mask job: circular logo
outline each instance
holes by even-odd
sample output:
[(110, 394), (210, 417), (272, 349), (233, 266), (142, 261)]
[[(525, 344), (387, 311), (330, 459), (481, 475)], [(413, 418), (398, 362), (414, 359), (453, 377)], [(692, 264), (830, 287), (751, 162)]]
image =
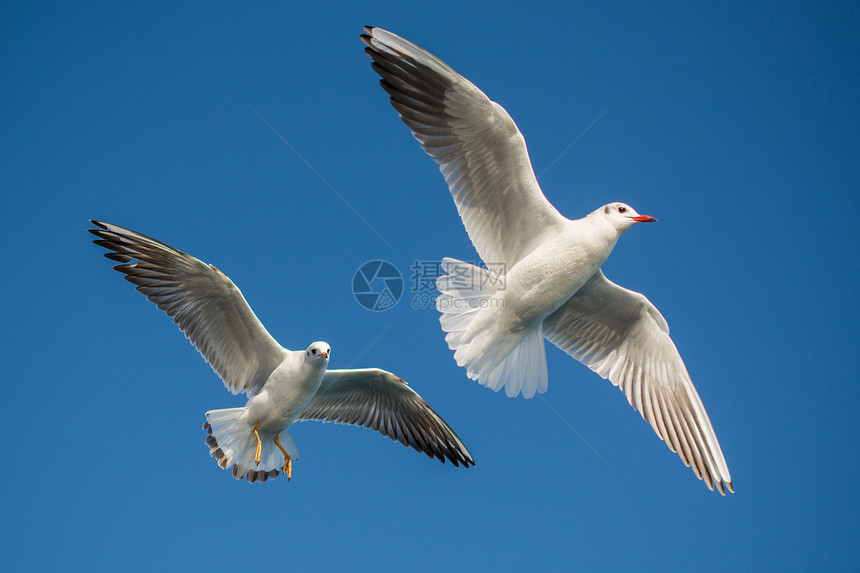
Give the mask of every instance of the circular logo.
[(367, 261), (356, 270), (352, 283), (352, 291), (357, 302), (366, 309), (374, 311), (383, 311), (392, 308), (399, 300), (402, 295), (404, 286), (402, 275), (396, 267), (387, 261), (379, 260)]

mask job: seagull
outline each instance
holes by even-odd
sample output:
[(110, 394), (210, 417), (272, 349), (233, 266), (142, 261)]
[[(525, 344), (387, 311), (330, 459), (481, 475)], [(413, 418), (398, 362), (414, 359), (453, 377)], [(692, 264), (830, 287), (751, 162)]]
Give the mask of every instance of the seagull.
[(437, 278), (439, 319), (457, 364), (466, 368), (468, 377), (496, 391), (504, 387), (507, 395), (531, 397), (548, 389), (544, 337), (620, 389), (657, 434), (711, 490), (734, 491), (727, 465), (707, 414), (669, 332), (666, 320), (645, 296), (612, 283), (600, 269), (622, 234), (637, 224), (657, 221), (621, 202), (610, 203), (575, 221), (562, 216), (545, 197), (536, 179), (521, 132), (505, 109), (431, 53), (387, 30), (365, 26), (361, 39), (391, 103), (426, 153), (439, 164), (469, 237), (487, 268), (446, 257), (441, 264), (444, 273)]
[(220, 270), (155, 239), (117, 225), (91, 220), (97, 228), (87, 230), (98, 238), (92, 242), (109, 250), (104, 256), (121, 264), (113, 267), (151, 301), (170, 316), (234, 395), (243, 392), (249, 397), (245, 407), (206, 411), (206, 444), (222, 469), (231, 468), (235, 479), (262, 483), (283, 473), (290, 479), (293, 460), (298, 460), (298, 450), (286, 429), (295, 421), (315, 420), (365, 426), (437, 459), (466, 467), (475, 464), (471, 455), (450, 426), (401, 378), (380, 368), (327, 370), (332, 348), (319, 340), (303, 351), (291, 351), (278, 344), (255, 315), (236, 285)]

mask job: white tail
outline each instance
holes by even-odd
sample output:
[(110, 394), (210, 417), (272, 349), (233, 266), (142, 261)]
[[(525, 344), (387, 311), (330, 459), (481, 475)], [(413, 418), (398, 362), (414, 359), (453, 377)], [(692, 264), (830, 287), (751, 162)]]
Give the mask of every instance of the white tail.
[[(253, 428), (240, 419), (246, 408), (231, 408), (206, 412), (207, 423), (202, 427), (208, 432), (206, 443), (210, 448), (210, 455), (215, 457), (220, 467), (226, 469), (233, 465), (232, 475), (238, 480), (246, 479), (251, 483), (258, 481), (264, 482), (279, 475), (284, 463), (284, 456), (274, 443), (274, 435), (260, 435), (262, 444), (260, 463), (255, 463), (255, 452), (257, 443)], [(298, 461), (298, 451), (285, 428), (279, 434), (279, 441), (289, 453), (293, 461)]]
[(541, 325), (531, 330), (526, 329), (515, 332), (504, 332), (499, 329), (502, 298), (496, 295), (504, 285), (504, 277), (495, 275), (486, 269), (446, 257), (441, 264), (446, 274), (437, 278), (437, 287), (440, 293), (436, 303), (442, 328), (446, 333), (446, 342), (453, 351), (458, 365), (466, 368), (468, 377), (495, 391), (504, 387), (507, 396), (514, 397), (521, 393), (527, 399), (546, 391), (548, 384), (544, 343)]

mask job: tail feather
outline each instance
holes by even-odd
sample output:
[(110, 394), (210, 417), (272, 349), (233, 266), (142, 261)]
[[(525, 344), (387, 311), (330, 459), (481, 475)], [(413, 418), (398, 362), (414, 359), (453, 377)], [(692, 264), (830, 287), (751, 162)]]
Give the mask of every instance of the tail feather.
[[(260, 463), (255, 463), (256, 438), (251, 427), (246, 422), (239, 420), (245, 408), (232, 408), (206, 412), (207, 421), (203, 427), (208, 432), (205, 442), (210, 448), (210, 453), (216, 460), (221, 468), (226, 469), (232, 467), (232, 475), (238, 480), (247, 479), (249, 483), (262, 482), (280, 475), (284, 460), (283, 455), (274, 443), (274, 435), (260, 435), (262, 445)], [(286, 429), (280, 432), (279, 441), (289, 453), (293, 461), (298, 461), (298, 452)]]
[(468, 377), (496, 391), (504, 387), (509, 398), (521, 393), (527, 398), (546, 391), (548, 383), (544, 342), (541, 325), (534, 329), (515, 332), (499, 331), (499, 309), (494, 306), (502, 300), (495, 296), (504, 281), (487, 270), (464, 262), (445, 258), (441, 268), (448, 273), (437, 278), (437, 287), (441, 293), (437, 299), (437, 310), (441, 313), (440, 322), (458, 365), (466, 368)]
[[(548, 387), (548, 375), (546, 365), (545, 349), (541, 326), (531, 331), (500, 360), (487, 360), (477, 363), (474, 368), (470, 365), (467, 372), (470, 378), (495, 391), (505, 388), (505, 392), (508, 397), (515, 397), (521, 393), (525, 399), (532, 398), (537, 393), (545, 393)], [(490, 349), (489, 354), (496, 349)]]

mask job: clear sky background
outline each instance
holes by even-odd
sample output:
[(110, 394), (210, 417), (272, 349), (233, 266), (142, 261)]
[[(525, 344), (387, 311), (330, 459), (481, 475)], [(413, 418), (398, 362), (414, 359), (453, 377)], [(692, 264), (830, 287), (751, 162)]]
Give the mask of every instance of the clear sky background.
[[(858, 182), (860, 178), (860, 11), (856, 2), (720, 3), (563, 2), (521, 5), (505, 2), (378, 2), (237, 4), (3, 2), (0, 38), (0, 244), (3, 317), (0, 344), (3, 387), (0, 567), (6, 570), (316, 570), (564, 570), (856, 570), (858, 563), (858, 263)], [(666, 317), (722, 445), (738, 493), (725, 497), (710, 492), (653, 433), (618, 390), (554, 347), (547, 346), (550, 380), (546, 401), (505, 398), (468, 380), (444, 342), (435, 309), (413, 310), (409, 268), (414, 260), (476, 259), (442, 177), (389, 105), (358, 39), (365, 23), (387, 28), (434, 52), (506, 108), (522, 130), (547, 197), (572, 219), (616, 199), (660, 220), (626, 233), (603, 269), (612, 280), (647, 295)], [(332, 368), (378, 366), (401, 375), (454, 427), (478, 465), (468, 471), (439, 463), (365, 429), (301, 422), (290, 431), (302, 454), (291, 479), (251, 485), (237, 482), (208, 455), (202, 427), (206, 410), (240, 405), (167, 318), (120, 277), (85, 231), (93, 217), (142, 231), (219, 267), (237, 283), (264, 324), (283, 345), (297, 350), (320, 338), (332, 344)], [(369, 259), (388, 259), (407, 277), (406, 293), (392, 310), (373, 313), (356, 304), (350, 286), (356, 268)]]

